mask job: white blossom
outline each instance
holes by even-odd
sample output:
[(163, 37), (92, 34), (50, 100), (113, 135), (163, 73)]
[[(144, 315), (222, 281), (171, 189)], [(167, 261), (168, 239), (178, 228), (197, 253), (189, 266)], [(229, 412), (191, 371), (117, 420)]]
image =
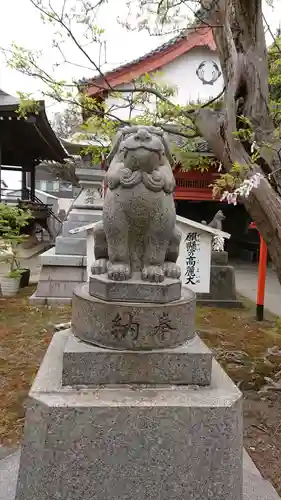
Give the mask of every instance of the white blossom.
[(239, 197), (248, 198), (252, 189), (256, 188), (259, 186), (262, 176), (260, 173), (255, 173), (253, 176), (248, 179), (244, 180), (241, 185), (232, 192), (226, 191), (223, 193), (220, 201), (227, 201), (229, 205), (230, 204), (237, 205)]

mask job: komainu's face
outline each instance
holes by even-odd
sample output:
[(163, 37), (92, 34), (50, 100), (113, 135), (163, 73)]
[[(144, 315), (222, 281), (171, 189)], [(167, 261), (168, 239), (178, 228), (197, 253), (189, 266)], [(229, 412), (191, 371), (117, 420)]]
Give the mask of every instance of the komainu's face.
[(138, 170), (144, 171), (150, 173), (163, 163), (163, 156), (165, 155), (165, 151), (162, 139), (160, 135), (155, 134), (147, 128), (143, 127), (138, 127), (136, 130), (126, 136), (120, 145), (120, 151), (123, 155), (125, 167), (133, 171)]

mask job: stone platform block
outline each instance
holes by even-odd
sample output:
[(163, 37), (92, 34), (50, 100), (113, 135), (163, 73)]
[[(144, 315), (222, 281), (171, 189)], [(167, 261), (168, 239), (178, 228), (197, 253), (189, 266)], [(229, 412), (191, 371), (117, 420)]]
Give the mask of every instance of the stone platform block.
[(86, 267), (87, 263), (87, 257), (82, 255), (57, 255), (55, 252), (55, 247), (52, 248), (43, 253), (40, 257), (41, 262), (42, 266), (59, 267)]
[(43, 297), (37, 296), (35, 292), (29, 299), (29, 303), (30, 305), (39, 307), (40, 306), (46, 306), (54, 307), (67, 305), (71, 305), (72, 301), (72, 299), (68, 297), (49, 297), (51, 296), (45, 297)]
[(68, 266), (44, 266), (41, 270), (40, 277), (40, 281), (48, 282), (59, 281), (59, 282), (66, 281), (64, 282), (73, 281), (81, 283), (86, 280), (86, 269), (82, 267)]
[[(68, 221), (63, 224), (62, 235), (64, 237), (69, 237), (70, 235), (70, 234), (69, 231), (78, 228), (76, 227), (81, 227), (75, 222)], [(84, 232), (75, 233), (71, 234), (71, 236), (75, 237), (86, 238), (87, 236), (86, 231), (82, 231)]]
[(228, 264), (228, 252), (224, 251), (212, 251), (211, 256), (211, 263), (215, 265), (222, 265), (224, 266)]
[[(43, 265), (41, 269), (40, 278), (35, 292), (29, 299), (30, 304), (35, 305), (43, 305), (45, 304), (52, 305), (56, 302), (61, 304), (64, 303), (71, 303), (73, 291), (77, 286), (86, 281), (86, 266), (79, 266), (77, 261), (76, 265), (69, 266), (61, 264), (56, 266), (48, 265)], [(45, 258), (57, 261), (58, 256), (52, 255)], [(63, 264), (69, 264), (69, 260)], [(82, 256), (79, 262), (81, 263)]]
[(84, 238), (73, 238), (73, 236), (67, 236), (69, 237), (62, 236), (58, 236), (56, 239), (56, 254), (69, 255), (81, 255), (86, 256), (86, 239)]
[(22, 449), (16, 500), (102, 500), (106, 499), (123, 500), (183, 500), (242, 500), (242, 401), (240, 392), (214, 360), (211, 386), (196, 388), (189, 386), (109, 386), (81, 388), (61, 387), (63, 350), (69, 333), (61, 332), (54, 336), (31, 390), (27, 411), (24, 441)]
[(153, 283), (142, 280), (139, 273), (135, 273), (129, 281), (115, 281), (108, 279), (107, 274), (95, 275), (90, 276), (89, 285), (89, 291), (90, 295), (107, 301), (127, 301), (134, 302), (163, 303), (163, 304), (177, 300), (179, 300), (181, 296), (181, 280), (167, 278), (161, 283)]
[(194, 292), (184, 289), (179, 300), (166, 304), (123, 302), (109, 302), (90, 296), (88, 292), (88, 283), (74, 289), (72, 305), (72, 325), (74, 335), (87, 342), (104, 347), (133, 350), (148, 349), (162, 349), (168, 347), (174, 347), (182, 344), (194, 337), (195, 333), (195, 313), (196, 297)]
[[(197, 294), (197, 299), (206, 301), (210, 304), (211, 302), (215, 305), (221, 301), (230, 303), (237, 302), (237, 297), (235, 281), (235, 276), (234, 269), (232, 266), (218, 265), (211, 264), (210, 287), (210, 292)], [(238, 308), (238, 302), (237, 305)]]
[(55, 246), (41, 255), (41, 260), (42, 266), (39, 280), (36, 291), (29, 299), (29, 304), (38, 306), (45, 305), (52, 305), (70, 304), (72, 300), (73, 291), (77, 286), (86, 281), (86, 256), (66, 255), (56, 255), (55, 250)]
[(77, 222), (77, 227), (93, 222), (98, 221), (102, 219), (102, 213), (103, 213), (102, 209), (97, 209), (95, 210), (91, 209), (85, 210), (85, 206), (84, 209), (80, 209), (76, 211), (76, 209), (75, 209), (70, 213), (69, 218), (68, 220), (72, 222)]
[(210, 292), (213, 300), (219, 299), (226, 300), (236, 300), (236, 292), (235, 281), (234, 268), (231, 266), (227, 266), (211, 265), (211, 283)]
[(243, 309), (244, 307), (243, 301), (238, 299), (236, 300), (222, 300), (202, 299), (199, 295), (199, 299), (197, 295), (197, 305), (208, 307), (218, 308), (227, 309)]
[(152, 384), (203, 385), (209, 385), (211, 380), (212, 354), (198, 336), (181, 346), (171, 349), (144, 351), (122, 351), (115, 349), (107, 349), (87, 344), (74, 337), (70, 329), (69, 336), (64, 350), (62, 384), (69, 385), (129, 384)]
[(48, 281), (44, 281), (40, 280), (37, 286), (36, 293), (36, 297), (40, 297), (47, 298), (45, 297), (67, 298), (71, 298), (75, 288), (81, 284), (81, 280), (78, 281), (74, 280), (66, 280), (62, 281), (58, 280)]

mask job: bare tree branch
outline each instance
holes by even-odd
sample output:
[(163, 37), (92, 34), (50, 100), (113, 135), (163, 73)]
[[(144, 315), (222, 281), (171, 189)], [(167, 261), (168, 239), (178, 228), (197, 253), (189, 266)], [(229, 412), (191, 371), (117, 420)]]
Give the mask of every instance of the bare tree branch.
[(66, 25), (62, 17), (59, 17), (53, 9), (52, 9), (54, 14), (53, 15), (42, 7), (34, 0), (29, 0), (35, 8), (41, 12), (44, 15), (56, 22), (60, 24), (74, 43), (77, 48), (81, 51), (86, 58), (93, 66), (100, 75), (105, 81), (109, 89), (110, 88), (111, 89), (110, 83), (108, 82), (106, 77), (105, 75), (100, 68), (85, 50), (74, 35), (72, 30)]

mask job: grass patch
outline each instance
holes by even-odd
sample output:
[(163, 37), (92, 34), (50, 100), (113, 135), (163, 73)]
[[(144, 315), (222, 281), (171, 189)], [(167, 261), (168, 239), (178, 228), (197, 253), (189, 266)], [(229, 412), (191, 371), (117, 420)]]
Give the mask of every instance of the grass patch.
[(0, 427), (0, 444), (9, 445), (18, 443), (21, 437), (24, 419), (24, 402), (42, 359), (54, 332), (54, 324), (69, 321), (71, 316), (71, 306), (65, 306), (61, 308), (39, 307), (30, 306), (28, 300), (34, 291), (34, 287), (28, 287), (15, 298), (4, 299), (0, 298)]
[(246, 390), (252, 389), (258, 390), (265, 385), (266, 381), (265, 377), (273, 378), (278, 374), (281, 369), (281, 323), (280, 318), (276, 318), (272, 315), (267, 315), (268, 319), (262, 322), (256, 321), (254, 308), (250, 305), (243, 310), (208, 309), (202, 308), (197, 308), (197, 324), (201, 337), (209, 347), (213, 349), (217, 359), (222, 365), (234, 382), (238, 384), (241, 389)]

